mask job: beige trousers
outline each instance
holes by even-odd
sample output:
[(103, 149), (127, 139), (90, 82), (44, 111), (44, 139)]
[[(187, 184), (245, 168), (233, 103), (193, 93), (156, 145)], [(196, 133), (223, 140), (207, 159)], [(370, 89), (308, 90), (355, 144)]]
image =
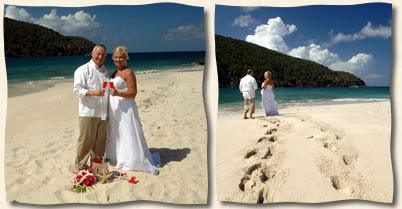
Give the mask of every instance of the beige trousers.
[(251, 98), (253, 99), (244, 99), (244, 111), (246, 114), (249, 110), (252, 115), (255, 111), (255, 98)]
[(80, 169), (83, 169), (87, 164), (92, 152), (98, 156), (104, 156), (106, 144), (107, 132), (107, 121), (100, 118), (92, 117), (79, 117), (79, 124), (80, 132), (77, 145), (77, 153), (75, 162), (75, 166)]

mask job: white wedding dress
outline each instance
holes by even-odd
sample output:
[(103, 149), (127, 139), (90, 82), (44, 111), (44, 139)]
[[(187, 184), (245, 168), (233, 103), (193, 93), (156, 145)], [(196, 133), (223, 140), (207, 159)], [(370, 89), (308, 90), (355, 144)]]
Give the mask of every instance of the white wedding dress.
[(276, 102), (275, 101), (273, 90), (271, 85), (268, 85), (265, 90), (263, 89), (261, 90), (262, 98), (262, 102), (266, 116), (268, 116), (279, 115)]
[[(152, 160), (155, 155), (151, 155), (149, 150), (143, 133), (142, 126), (139, 116), (137, 106), (135, 100), (131, 98), (130, 99), (117, 96), (111, 96), (110, 94), (109, 105), (108, 134), (106, 148), (106, 158), (110, 159), (110, 164), (125, 170), (130, 170), (143, 171), (156, 176), (159, 172), (155, 163), (153, 162), (160, 159)], [(114, 84), (115, 89), (120, 92), (128, 91), (125, 80), (118, 76), (111, 80)], [(160, 153), (152, 153), (156, 155)]]

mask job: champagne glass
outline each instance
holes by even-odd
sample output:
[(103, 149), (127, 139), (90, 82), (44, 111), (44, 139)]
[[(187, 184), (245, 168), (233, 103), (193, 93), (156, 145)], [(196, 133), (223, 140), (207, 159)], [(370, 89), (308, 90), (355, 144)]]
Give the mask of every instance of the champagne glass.
[(104, 81), (103, 84), (103, 90), (105, 90), (107, 86), (108, 82), (106, 81)]

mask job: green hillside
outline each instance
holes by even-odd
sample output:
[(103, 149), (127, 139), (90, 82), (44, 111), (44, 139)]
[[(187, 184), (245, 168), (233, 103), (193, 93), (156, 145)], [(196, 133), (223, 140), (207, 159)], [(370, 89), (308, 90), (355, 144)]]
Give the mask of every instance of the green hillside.
[(329, 68), (314, 62), (297, 58), (280, 53), (248, 42), (230, 38), (219, 35), (215, 35), (217, 71), (218, 70), (219, 88), (238, 87), (240, 79), (246, 74), (247, 69), (251, 68), (254, 72), (254, 76), (260, 86), (264, 79), (263, 75), (265, 71), (271, 71), (273, 75), (272, 79), (276, 87), (337, 87), (360, 86), (364, 86), (365, 82), (351, 73), (330, 70)]
[(90, 53), (95, 44), (88, 40), (80, 37), (68, 36), (64, 36), (55, 31), (39, 25), (24, 22), (11, 19), (4, 17), (4, 33), (5, 55), (7, 57), (22, 57), (45, 56), (63, 56), (84, 55)]

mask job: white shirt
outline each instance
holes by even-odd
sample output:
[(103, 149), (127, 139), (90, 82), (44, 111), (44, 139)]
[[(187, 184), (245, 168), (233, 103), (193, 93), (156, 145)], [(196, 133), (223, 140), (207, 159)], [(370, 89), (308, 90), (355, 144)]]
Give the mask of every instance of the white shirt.
[(95, 90), (103, 87), (103, 81), (108, 81), (108, 77), (109, 71), (105, 66), (98, 67), (92, 59), (89, 62), (77, 68), (74, 74), (74, 93), (79, 99), (79, 117), (98, 117), (105, 121), (107, 117), (108, 107), (108, 98), (109, 92), (107, 88), (103, 97), (99, 96), (85, 96), (88, 90)]
[(242, 92), (244, 99), (250, 99), (255, 98), (255, 90), (258, 88), (257, 83), (254, 77), (250, 76), (251, 75), (247, 75), (241, 79), (239, 87), (241, 93)]

